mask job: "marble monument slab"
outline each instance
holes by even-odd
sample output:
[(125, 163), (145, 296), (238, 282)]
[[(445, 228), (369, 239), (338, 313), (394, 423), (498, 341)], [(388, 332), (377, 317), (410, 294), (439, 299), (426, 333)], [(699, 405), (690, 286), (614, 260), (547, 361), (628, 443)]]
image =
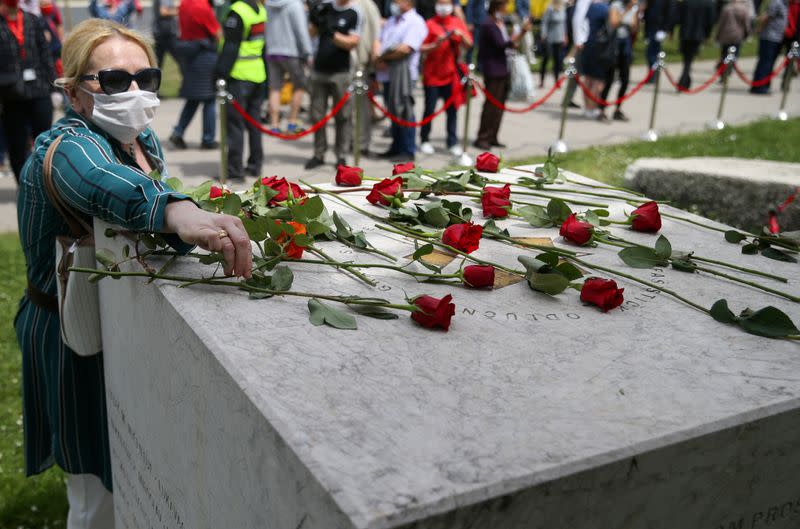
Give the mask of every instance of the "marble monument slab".
[[(617, 278), (625, 290), (625, 304), (607, 314), (581, 303), (574, 292), (551, 297), (533, 292), (524, 281), (488, 292), (417, 283), (391, 271), (369, 271), (377, 286), (373, 289), (337, 272), (292, 263), (295, 290), (379, 296), (401, 301), (406, 294), (453, 295), (456, 311), (449, 333), (421, 329), (406, 316), (390, 322), (360, 317), (355, 332), (310, 325), (305, 299), (250, 300), (245, 294), (198, 286), (183, 288), (131, 278), (100, 282), (117, 523), (121, 528), (420, 529), (613, 529), (740, 529), (800, 527), (800, 343), (760, 338), (722, 324), (656, 290)], [(800, 322), (799, 305), (731, 282), (662, 269), (634, 270), (624, 266), (611, 248), (588, 249), (590, 262), (616, 267), (682, 293), (707, 307), (724, 296), (734, 311), (773, 305)], [(768, 270), (791, 278), (786, 290), (800, 296), (800, 266), (746, 255), (715, 232), (665, 217), (662, 231), (676, 248)], [(414, 251), (412, 241), (375, 229), (372, 222), (328, 200), (328, 204), (381, 249), (401, 257)], [(516, 267), (516, 255), (534, 253), (485, 239), (475, 255)], [(556, 229), (535, 229), (516, 219), (498, 222), (515, 236), (549, 238), (562, 245)], [(374, 261), (336, 243), (321, 243), (327, 252), (340, 260)], [(185, 276), (207, 273), (208, 267), (182, 258), (171, 271)], [(622, 201), (594, 200), (607, 203), (615, 219), (633, 208)], [(655, 236), (619, 230), (628, 239), (652, 245)], [(124, 241), (108, 239), (97, 244), (118, 251)], [(523, 174), (506, 169), (500, 177), (512, 181)], [(348, 197), (371, 208), (359, 195)], [(665, 208), (697, 221), (702, 218)]]

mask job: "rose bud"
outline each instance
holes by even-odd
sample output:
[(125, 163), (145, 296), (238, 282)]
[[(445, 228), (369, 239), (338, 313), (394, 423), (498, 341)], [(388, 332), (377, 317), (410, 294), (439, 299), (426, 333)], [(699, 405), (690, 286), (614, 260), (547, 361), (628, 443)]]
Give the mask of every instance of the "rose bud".
[(500, 218), (508, 216), (508, 209), (511, 205), (510, 196), (510, 185), (507, 184), (501, 188), (488, 186), (484, 187), (481, 199), (483, 210), (484, 217), (495, 217)]
[(630, 216), (632, 220), (632, 229), (641, 232), (649, 232), (653, 233), (657, 232), (661, 229), (662, 223), (661, 217), (659, 211), (658, 204), (653, 200), (642, 205), (633, 211)]
[(358, 186), (362, 184), (363, 170), (359, 167), (342, 165), (338, 165), (335, 180), (336, 184), (342, 186)]
[(475, 167), (479, 171), (481, 171), (494, 173), (498, 172), (500, 160), (497, 156), (489, 152), (484, 152), (477, 157)]
[(289, 241), (283, 249), (288, 258), (294, 259), (298, 259), (302, 258), (304, 246), (299, 246), (295, 241), (295, 235), (307, 234), (306, 227), (304, 224), (292, 221), (276, 221), (277, 225), (288, 224), (293, 228), (294, 232), (290, 234), (288, 231), (280, 234), (276, 242), (280, 244), (283, 244)]
[(566, 239), (579, 245), (584, 245), (591, 241), (593, 233), (593, 226), (587, 222), (577, 220), (576, 215), (573, 213), (565, 220), (560, 229), (560, 235)]
[(624, 289), (618, 289), (615, 281), (607, 279), (593, 277), (585, 280), (581, 290), (580, 298), (582, 302), (593, 304), (599, 307), (606, 312), (621, 305), (624, 299), (623, 296)]
[(403, 163), (400, 163), (393, 166), (392, 176), (394, 176), (405, 173), (409, 172), (415, 169), (415, 165), (414, 162), (407, 162)]
[(374, 184), (372, 189), (366, 198), (371, 204), (380, 204), (388, 206), (391, 204), (391, 198), (397, 196), (402, 197), (402, 185), (403, 181), (402, 177), (397, 177), (393, 179), (386, 178)]
[(449, 294), (440, 299), (427, 295), (421, 295), (411, 301), (419, 309), (411, 313), (411, 318), (422, 326), (427, 328), (440, 327), (447, 331), (449, 327), (451, 318), (455, 313), (455, 306), (451, 301), (453, 297)]
[(466, 253), (470, 253), (478, 249), (483, 230), (482, 226), (470, 222), (450, 226), (445, 229), (442, 235), (442, 242), (456, 249)]
[(261, 185), (272, 189), (278, 192), (269, 202), (269, 206), (275, 206), (279, 203), (285, 201), (289, 198), (289, 189), (291, 189), (293, 198), (296, 199), (306, 196), (305, 192), (295, 183), (290, 183), (284, 178), (279, 178), (275, 175), (270, 177), (263, 177), (261, 180)]
[(469, 265), (464, 268), (462, 274), (463, 283), (467, 286), (474, 288), (493, 287), (495, 278), (495, 268), (490, 265)]
[(209, 192), (209, 198), (214, 199), (222, 197), (223, 195), (227, 195), (231, 193), (230, 190), (220, 186), (212, 185)]

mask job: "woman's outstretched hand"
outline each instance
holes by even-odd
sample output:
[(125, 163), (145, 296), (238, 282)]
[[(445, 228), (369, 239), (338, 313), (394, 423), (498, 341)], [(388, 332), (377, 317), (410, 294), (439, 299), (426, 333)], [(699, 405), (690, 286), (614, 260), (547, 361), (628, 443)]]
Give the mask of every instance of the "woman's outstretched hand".
[(165, 231), (175, 233), (185, 242), (196, 245), (208, 251), (222, 252), (224, 259), (224, 274), (247, 278), (251, 278), (252, 262), (252, 251), (250, 239), (240, 219), (234, 216), (207, 212), (199, 208), (193, 203), (187, 200), (170, 202), (166, 207), (164, 227)]

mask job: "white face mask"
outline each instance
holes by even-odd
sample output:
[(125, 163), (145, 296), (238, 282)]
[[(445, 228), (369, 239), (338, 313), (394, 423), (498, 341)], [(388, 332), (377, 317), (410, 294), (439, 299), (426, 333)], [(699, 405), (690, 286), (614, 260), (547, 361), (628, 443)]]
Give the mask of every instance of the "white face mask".
[(400, 8), (396, 3), (392, 3), (390, 6), (390, 11), (392, 16), (398, 16), (402, 14)]
[(103, 93), (96, 93), (80, 88), (92, 95), (94, 102), (94, 107), (91, 119), (95, 124), (120, 142), (126, 144), (133, 142), (136, 137), (148, 127), (153, 120), (156, 110), (161, 103), (154, 92), (139, 90), (128, 91), (111, 95)]
[(452, 14), (454, 8), (452, 4), (440, 4), (436, 3), (435, 8), (436, 14), (441, 17), (445, 17)]

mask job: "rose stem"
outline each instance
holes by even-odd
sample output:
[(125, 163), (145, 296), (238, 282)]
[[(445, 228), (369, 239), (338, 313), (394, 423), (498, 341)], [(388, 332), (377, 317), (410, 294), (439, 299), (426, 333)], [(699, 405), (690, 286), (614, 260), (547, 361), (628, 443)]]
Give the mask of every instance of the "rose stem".
[[(537, 189), (543, 191), (552, 191), (571, 194), (577, 194), (602, 198), (619, 199), (625, 200), (625, 197), (589, 191), (584, 191), (572, 189), (558, 189), (550, 187), (538, 186), (519, 183), (513, 183), (513, 185), (533, 190)], [(486, 183), (496, 185), (504, 185), (510, 182), (506, 182), (498, 180), (487, 180)]]
[(417, 272), (396, 266), (373, 263), (345, 263), (333, 261), (321, 260), (297, 259), (285, 259), (284, 262), (292, 262), (316, 264), (346, 268), (376, 268), (394, 270), (408, 275), (438, 279), (460, 278), (460, 274), (436, 274), (421, 272)]
[[(567, 182), (591, 188), (622, 191), (631, 194), (643, 197), (646, 196), (639, 192), (629, 189), (623, 187), (591, 184), (575, 180), (564, 176), (564, 178)], [(531, 170), (514, 167), (507, 167), (507, 169), (526, 173), (542, 178), (542, 176), (534, 170)]]
[(742, 230), (734, 228), (728, 229), (720, 228), (697, 221), (664, 212), (659, 212), (662, 216), (686, 222), (714, 231), (722, 233), (729, 231), (736, 231), (747, 235), (753, 238), (757, 238), (765, 240), (789, 250), (796, 251), (800, 249), (800, 245), (793, 244), (782, 239), (781, 238), (767, 235), (758, 235)]
[(71, 267), (70, 272), (97, 274), (112, 277), (144, 277), (177, 282), (218, 286), (233, 287), (247, 291), (270, 294), (277, 296), (290, 296), (321, 299), (341, 303), (348, 305), (352, 304), (357, 305), (376, 306), (414, 312), (419, 311), (415, 305), (395, 304), (369, 300), (353, 299), (346, 296), (336, 296), (294, 291), (279, 291), (255, 287), (242, 282), (236, 282), (208, 279), (201, 279), (144, 272), (119, 272), (97, 269)]
[[(363, 274), (357, 270), (350, 270), (349, 268), (345, 268), (345, 271), (372, 287), (376, 286), (376, 283)], [(328, 255), (323, 251), (315, 247), (308, 247), (307, 250), (312, 253), (331, 263), (337, 263), (342, 264), (337, 261)]]
[(347, 246), (356, 250), (374, 254), (381, 256), (393, 262), (397, 261), (396, 257), (380, 250), (371, 245), (366, 248), (362, 248), (347, 240), (335, 233), (337, 240), (343, 244)]
[(710, 274), (715, 275), (762, 290), (795, 302), (800, 302), (800, 297), (794, 296), (762, 285), (758, 283), (735, 277), (706, 267), (696, 266), (695, 270), (706, 272)]

